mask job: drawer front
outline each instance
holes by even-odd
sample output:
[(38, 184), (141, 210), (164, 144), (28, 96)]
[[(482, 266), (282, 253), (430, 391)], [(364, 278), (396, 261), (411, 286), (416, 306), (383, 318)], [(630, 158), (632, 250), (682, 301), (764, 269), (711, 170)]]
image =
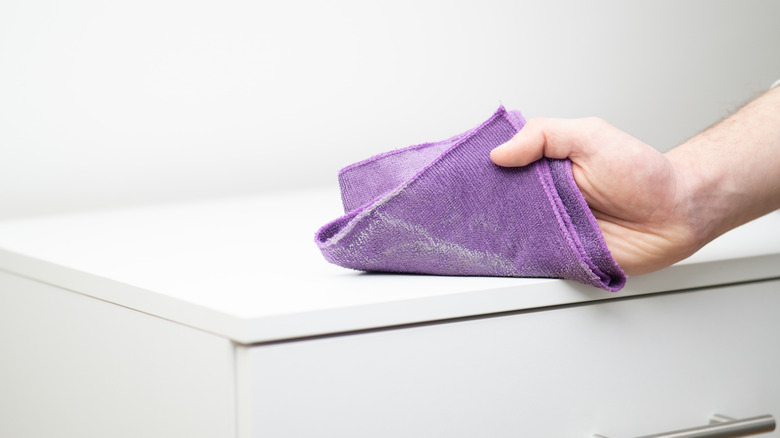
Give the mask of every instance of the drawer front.
[[(649, 296), (485, 318), (253, 347), (246, 350), (239, 384), (245, 395), (241, 400), (240, 435), (256, 437), (307, 437), (314, 436), (363, 437), (590, 437), (593, 433), (611, 437), (637, 436), (702, 425), (715, 413), (741, 418), (765, 414), (780, 415), (780, 281), (767, 281), (731, 287)], [(762, 436), (780, 436), (777, 432)]]

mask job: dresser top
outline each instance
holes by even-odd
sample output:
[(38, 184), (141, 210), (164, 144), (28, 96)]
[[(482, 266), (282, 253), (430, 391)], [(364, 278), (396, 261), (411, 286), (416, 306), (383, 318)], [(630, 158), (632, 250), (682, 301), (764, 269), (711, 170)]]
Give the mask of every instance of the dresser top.
[(564, 280), (382, 274), (351, 271), (326, 263), (314, 242), (314, 232), (323, 224), (341, 215), (339, 191), (332, 187), (327, 189), (267, 194), (208, 201), (174, 203), (140, 207), (4, 221), (0, 223), (0, 269), (16, 274), (221, 335), (241, 343), (253, 343), (464, 317), (653, 293), (780, 277), (780, 212), (775, 212), (724, 235), (688, 259), (660, 272), (630, 278), (623, 291), (612, 293)]

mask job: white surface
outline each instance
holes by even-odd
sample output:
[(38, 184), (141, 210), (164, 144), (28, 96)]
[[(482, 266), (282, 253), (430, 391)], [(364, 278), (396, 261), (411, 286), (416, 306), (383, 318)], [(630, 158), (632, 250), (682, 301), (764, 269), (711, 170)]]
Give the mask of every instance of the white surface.
[(197, 438), (236, 437), (234, 363), (232, 342), (222, 338), (98, 300), (0, 272), (0, 437), (157, 438), (185, 437)]
[[(251, 402), (250, 415), (242, 417), (242, 438), (323, 436), (349, 438), (354, 437), (542, 438), (589, 437), (596, 433), (609, 437), (634, 437), (705, 425), (715, 412), (741, 419), (770, 413), (780, 417), (780, 357), (779, 280), (710, 290), (673, 294), (451, 323), (254, 347), (249, 349), (250, 370), (240, 389)], [(780, 430), (760, 437), (779, 437)]]
[(684, 263), (654, 274), (629, 279), (627, 287), (617, 295), (565, 280), (365, 274), (330, 265), (324, 260), (312, 239), (317, 228), (340, 214), (338, 190), (319, 190), (203, 202), (170, 204), (150, 207), (0, 222), (0, 269), (229, 337), (238, 342), (247, 343), (482, 314), (631, 295), (780, 276), (780, 214), (776, 212), (724, 236)]
[(337, 169), (378, 152), (422, 142), (440, 140), (470, 128), (487, 118), (501, 102), (530, 116), (572, 117), (600, 116), (654, 146), (665, 150), (707, 127), (767, 87), (780, 75), (778, 51), (780, 3), (774, 0), (656, 0), (652, 1), (488, 0), (477, 2), (430, 0), (399, 0), (381, 3), (350, 0), (243, 1), (137, 0), (131, 2), (90, 0), (2, 0), (0, 10), (0, 218), (143, 202), (220, 195), (334, 181)]

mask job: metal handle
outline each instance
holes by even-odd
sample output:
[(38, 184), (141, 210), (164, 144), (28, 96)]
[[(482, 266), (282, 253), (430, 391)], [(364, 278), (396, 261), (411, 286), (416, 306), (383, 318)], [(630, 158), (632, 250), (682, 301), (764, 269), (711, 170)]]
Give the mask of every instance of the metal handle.
[[(774, 431), (776, 427), (775, 421), (772, 415), (766, 415), (743, 419), (735, 419), (721, 415), (716, 414), (712, 418), (709, 425), (663, 433), (638, 437), (636, 438), (736, 438), (770, 432)], [(593, 435), (593, 438), (607, 438), (600, 435)]]

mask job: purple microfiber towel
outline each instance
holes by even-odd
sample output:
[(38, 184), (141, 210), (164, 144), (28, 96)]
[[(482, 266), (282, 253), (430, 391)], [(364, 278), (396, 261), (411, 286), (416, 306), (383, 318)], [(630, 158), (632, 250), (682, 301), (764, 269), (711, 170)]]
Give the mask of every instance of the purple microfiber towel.
[(596, 221), (573, 178), (570, 161), (544, 158), (524, 167), (504, 168), (491, 163), (488, 155), (493, 148), (511, 139), (526, 123), (520, 113), (499, 108), (492, 117), (476, 128), (441, 142), (417, 145), (385, 153), (347, 167), (338, 174), (345, 214), (317, 231), (315, 240), (326, 259), (332, 263), (357, 270), (445, 275), (466, 275), (564, 278), (613, 291), (621, 290), (627, 277), (611, 256)]

